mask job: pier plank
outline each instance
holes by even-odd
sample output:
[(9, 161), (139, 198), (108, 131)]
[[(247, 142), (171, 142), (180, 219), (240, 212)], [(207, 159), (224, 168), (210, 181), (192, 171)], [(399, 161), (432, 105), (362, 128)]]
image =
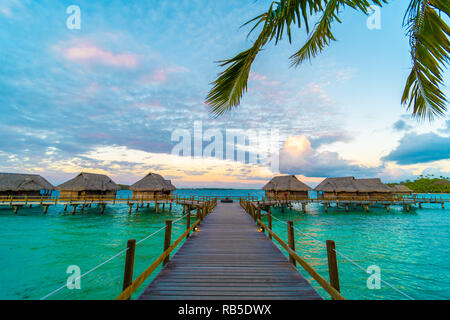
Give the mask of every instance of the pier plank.
[(257, 300), (261, 299), (280, 300), (317, 300), (322, 299), (318, 293), (287, 259), (274, 243), (263, 233), (259, 232), (252, 219), (237, 203), (228, 204), (220, 203), (204, 220), (200, 227), (199, 232), (193, 233), (168, 263), (153, 280), (139, 297), (140, 300), (182, 300), (187, 299), (198, 300)]

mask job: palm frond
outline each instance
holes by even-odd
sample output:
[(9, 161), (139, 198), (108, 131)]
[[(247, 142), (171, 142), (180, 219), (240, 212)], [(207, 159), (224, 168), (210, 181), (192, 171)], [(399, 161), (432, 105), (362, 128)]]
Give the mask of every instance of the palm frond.
[(313, 32), (309, 36), (307, 42), (302, 47), (302, 48), (290, 57), (292, 66), (296, 67), (303, 63), (306, 60), (310, 60), (318, 55), (327, 46), (332, 42), (336, 40), (331, 30), (331, 26), (334, 21), (341, 22), (338, 17), (339, 11), (347, 6), (355, 10), (360, 11), (365, 14), (369, 14), (369, 8), (374, 4), (380, 6), (384, 3), (386, 3), (386, 0), (375, 0), (371, 1), (363, 0), (354, 0), (350, 1), (346, 0), (331, 0), (325, 1), (326, 5), (322, 11), (324, 11), (320, 19), (317, 23)]
[(447, 109), (446, 105), (447, 101), (445, 95), (440, 88), (444, 85), (442, 73), (448, 63), (448, 59), (450, 52), (450, 29), (438, 13), (442, 12), (450, 17), (450, 2), (447, 0), (412, 0), (408, 8), (405, 23), (407, 25), (410, 38), (411, 53), (413, 65), (404, 90), (401, 103), (407, 106), (407, 110), (412, 110), (412, 115), (422, 120), (425, 119), (432, 120), (437, 116), (443, 116)]
[(206, 98), (206, 102), (210, 107), (210, 112), (216, 116), (219, 116), (229, 111), (234, 107), (240, 104), (240, 101), (244, 93), (247, 89), (248, 78), (252, 64), (259, 52), (267, 42), (270, 31), (270, 24), (266, 23), (263, 30), (251, 48), (238, 54), (234, 58), (221, 61), (219, 61), (221, 67), (229, 66), (226, 70), (219, 74), (218, 79), (213, 82), (213, 87)]
[(279, 2), (272, 2), (268, 11), (247, 22), (245, 25), (253, 22), (257, 22), (250, 32), (253, 32), (259, 25), (263, 25), (262, 30), (257, 39), (252, 47), (240, 53), (231, 59), (220, 61), (220, 67), (227, 67), (227, 69), (220, 73), (217, 79), (212, 83), (213, 87), (206, 98), (206, 102), (209, 106), (212, 114), (219, 116), (231, 110), (236, 106), (240, 104), (241, 98), (247, 89), (248, 79), (252, 64), (257, 55), (267, 42), (273, 40), (280, 41), (285, 30), (291, 40), (290, 25), (293, 23), (301, 27), (301, 18), (305, 23), (308, 29), (307, 16), (322, 9), (321, 4), (324, 0), (282, 0)]

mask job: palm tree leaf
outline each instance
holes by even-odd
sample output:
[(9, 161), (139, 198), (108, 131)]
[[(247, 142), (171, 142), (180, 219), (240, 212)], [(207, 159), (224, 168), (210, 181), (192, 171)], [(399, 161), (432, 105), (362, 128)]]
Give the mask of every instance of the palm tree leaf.
[(308, 39), (301, 49), (290, 57), (293, 66), (297, 67), (306, 60), (310, 60), (315, 57), (327, 46), (335, 39), (331, 30), (331, 26), (334, 21), (341, 22), (338, 17), (341, 8), (345, 8), (347, 6), (355, 10), (359, 10), (365, 14), (369, 14), (369, 8), (374, 4), (381, 6), (387, 0), (375, 0), (371, 1), (363, 0), (328, 0), (330, 1), (325, 1), (326, 5), (323, 11), (322, 17), (316, 25), (314, 31), (310, 34)]
[(448, 1), (442, 0), (413, 0), (410, 4), (406, 15), (407, 19), (405, 23), (408, 27), (408, 33), (410, 37), (411, 53), (413, 65), (404, 90), (402, 98), (402, 104), (407, 106), (407, 110), (412, 110), (412, 115), (421, 120), (425, 119), (432, 120), (437, 116), (443, 116), (447, 108), (446, 106), (447, 102), (446, 97), (440, 88), (444, 85), (442, 73), (448, 63), (448, 57), (450, 53), (450, 29), (440, 16), (438, 11), (443, 12), (449, 17), (450, 6)]

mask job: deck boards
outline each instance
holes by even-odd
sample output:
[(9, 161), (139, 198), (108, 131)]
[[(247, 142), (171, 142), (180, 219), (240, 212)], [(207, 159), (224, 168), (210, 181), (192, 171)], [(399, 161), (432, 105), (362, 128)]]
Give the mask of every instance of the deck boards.
[(274, 243), (258, 230), (250, 216), (236, 203), (229, 204), (219, 203), (212, 213), (206, 217), (200, 227), (200, 231), (193, 234), (184, 244), (144, 291), (138, 299), (143, 300), (214, 300), (218, 299), (245, 300), (263, 299), (280, 300), (312, 300), (322, 299), (317, 292), (286, 258)]

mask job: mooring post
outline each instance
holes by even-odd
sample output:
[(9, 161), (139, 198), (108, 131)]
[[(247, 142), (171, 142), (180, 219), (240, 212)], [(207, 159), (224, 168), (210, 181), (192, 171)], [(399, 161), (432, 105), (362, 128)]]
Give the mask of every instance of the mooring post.
[(43, 208), (43, 213), (46, 214), (47, 214), (48, 208), (49, 206), (48, 205), (44, 205)]
[(127, 245), (128, 251), (127, 249), (126, 255), (125, 266), (124, 275), (123, 286), (123, 290), (127, 289), (132, 283), (133, 281), (133, 276), (134, 262), (135, 254), (136, 240), (134, 239), (130, 239), (132, 240), (128, 240)]
[(132, 212), (132, 210), (133, 204), (128, 204), (129, 206), (129, 214), (133, 213)]
[(159, 211), (159, 205), (157, 201), (155, 203), (155, 210), (157, 214)]
[[(165, 236), (164, 243), (164, 252), (170, 247), (171, 241), (172, 222), (172, 220), (166, 220)], [(170, 261), (170, 257), (169, 255), (164, 259), (163, 264), (164, 265), (165, 265)]]
[(14, 214), (18, 214), (18, 212), (19, 206), (13, 206)]
[(101, 204), (101, 214), (105, 214), (104, 213), (105, 210), (106, 204)]
[(340, 287), (337, 262), (335, 247), (335, 242), (331, 240), (327, 240), (326, 242), (327, 248), (327, 253), (328, 261), (329, 273), (330, 283), (339, 293), (340, 291)]
[[(289, 246), (294, 252), (295, 250), (295, 239), (294, 235), (293, 222), (291, 221), (287, 221), (288, 241)], [(295, 267), (296, 263), (296, 262), (293, 256), (290, 253), (289, 258), (290, 261)]]

